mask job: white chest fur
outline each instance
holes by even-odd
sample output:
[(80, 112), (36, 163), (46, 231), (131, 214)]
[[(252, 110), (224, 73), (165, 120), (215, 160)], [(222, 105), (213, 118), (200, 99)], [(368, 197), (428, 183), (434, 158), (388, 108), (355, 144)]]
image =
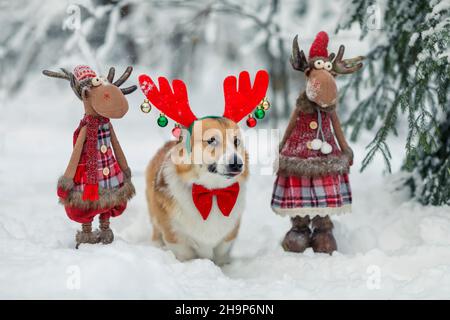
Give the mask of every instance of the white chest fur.
[(238, 223), (244, 209), (245, 189), (245, 183), (240, 183), (240, 191), (235, 205), (231, 213), (228, 217), (224, 216), (218, 207), (216, 198), (214, 196), (212, 209), (207, 219), (204, 220), (193, 203), (192, 196), (192, 187), (181, 180), (175, 172), (173, 165), (168, 165), (163, 168), (163, 173), (168, 184), (168, 190), (175, 201), (175, 209), (171, 222), (173, 230), (178, 235), (183, 236), (185, 241), (197, 251), (216, 247), (221, 242), (231, 233)]

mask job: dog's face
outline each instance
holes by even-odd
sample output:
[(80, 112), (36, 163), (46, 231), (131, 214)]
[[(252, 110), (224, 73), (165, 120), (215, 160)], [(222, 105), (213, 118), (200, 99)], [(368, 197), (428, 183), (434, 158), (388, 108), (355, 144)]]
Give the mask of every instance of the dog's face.
[(184, 143), (184, 139), (189, 139), (189, 137), (183, 137), (183, 149), (186, 152), (189, 147), (191, 152), (187, 152), (190, 162), (189, 164), (178, 165), (178, 169), (179, 173), (188, 174), (207, 186), (220, 186), (227, 185), (245, 178), (248, 173), (247, 153), (244, 147), (241, 132), (238, 125), (231, 120), (224, 118), (206, 118), (208, 119), (198, 120), (194, 124), (190, 138), (190, 145)]

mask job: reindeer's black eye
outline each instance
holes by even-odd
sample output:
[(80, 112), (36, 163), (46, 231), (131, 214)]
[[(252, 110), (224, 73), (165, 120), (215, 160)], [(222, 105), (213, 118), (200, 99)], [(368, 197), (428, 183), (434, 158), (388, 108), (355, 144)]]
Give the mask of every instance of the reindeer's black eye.
[(92, 78), (91, 82), (94, 87), (100, 86), (102, 84), (102, 80), (98, 77), (94, 77), (96, 78)]
[(237, 147), (239, 146), (241, 142), (239, 138), (237, 137), (235, 137), (234, 140), (234, 146)]
[(324, 69), (328, 71), (331, 71), (333, 66), (331, 62), (328, 61), (324, 63)]
[(319, 59), (320, 60), (316, 60), (314, 63), (314, 67), (317, 69), (323, 69), (324, 67), (324, 61)]

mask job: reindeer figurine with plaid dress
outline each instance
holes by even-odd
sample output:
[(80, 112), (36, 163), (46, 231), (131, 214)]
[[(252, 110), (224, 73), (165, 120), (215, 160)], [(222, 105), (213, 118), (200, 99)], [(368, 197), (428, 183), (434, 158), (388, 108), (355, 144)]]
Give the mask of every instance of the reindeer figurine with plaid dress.
[[(131, 181), (131, 171), (109, 118), (120, 119), (128, 112), (128, 104), (125, 95), (133, 92), (137, 87), (118, 88), (131, 76), (132, 67), (128, 67), (122, 76), (113, 83), (115, 68), (110, 68), (107, 78), (99, 77), (90, 67), (82, 65), (76, 67), (73, 73), (64, 69), (60, 72), (44, 70), (44, 75), (69, 81), (76, 96), (83, 102), (85, 114), (73, 136), (73, 151), (68, 165), (62, 177), (58, 180), (57, 189), (57, 194), (68, 216), (72, 220), (82, 224), (82, 230), (76, 233), (76, 249), (82, 243), (97, 243), (110, 244), (114, 238), (113, 233), (109, 226), (110, 217), (120, 216), (126, 208), (128, 202), (136, 192)], [(92, 231), (92, 221), (99, 214), (100, 230)]]
[[(361, 69), (363, 57), (343, 60), (344, 46), (340, 46), (337, 57), (334, 53), (327, 55), (328, 35), (323, 31), (318, 33), (310, 49), (308, 60), (299, 48), (296, 35), (293, 42), (293, 49), (291, 63), (294, 69), (303, 72), (307, 78), (306, 90), (300, 94), (296, 102), (296, 106), (280, 144), (279, 166), (273, 192), (271, 205), (274, 212), (283, 216), (291, 216), (292, 227), (281, 244), (286, 251), (302, 252), (310, 246), (316, 252), (332, 253), (338, 248), (332, 232), (333, 226), (329, 215), (350, 211), (352, 199), (348, 174), (353, 161), (353, 153), (345, 138), (336, 112), (337, 98), (337, 89), (334, 77), (340, 74), (349, 74)], [(313, 231), (311, 236), (311, 222)], [(336, 144), (335, 137), (339, 145)]]

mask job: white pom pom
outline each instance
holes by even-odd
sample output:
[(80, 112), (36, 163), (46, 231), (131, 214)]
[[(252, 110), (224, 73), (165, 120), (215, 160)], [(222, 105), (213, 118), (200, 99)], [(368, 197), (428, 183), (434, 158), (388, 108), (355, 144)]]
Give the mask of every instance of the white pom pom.
[(314, 150), (320, 150), (322, 146), (322, 141), (319, 139), (315, 139), (313, 140), (312, 140), (311, 144), (311, 148)]
[(332, 147), (329, 143), (325, 142), (323, 142), (320, 151), (321, 149), (321, 153), (326, 154), (328, 154), (332, 152)]

